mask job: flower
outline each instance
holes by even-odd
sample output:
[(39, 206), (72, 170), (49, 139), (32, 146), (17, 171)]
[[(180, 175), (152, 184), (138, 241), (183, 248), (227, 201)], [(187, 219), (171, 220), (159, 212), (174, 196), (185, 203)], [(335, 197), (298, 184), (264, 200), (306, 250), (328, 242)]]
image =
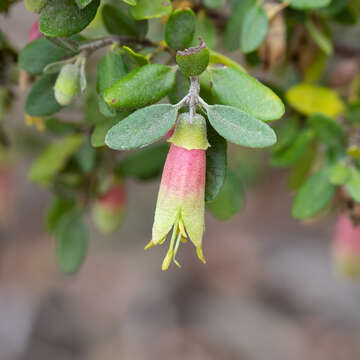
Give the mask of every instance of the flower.
[(333, 248), (333, 252), (335, 265), (338, 270), (345, 275), (352, 278), (360, 276), (360, 226), (354, 226), (350, 219), (346, 215), (341, 215), (338, 220), (336, 226)]
[[(164, 243), (169, 232), (173, 230), (168, 251), (162, 265), (162, 270), (166, 270), (172, 261), (179, 266), (176, 256), (181, 242), (186, 242), (187, 237), (194, 244), (199, 259), (205, 263), (202, 248), (202, 240), (204, 229), (206, 155), (205, 150), (209, 146), (206, 137), (206, 126), (205, 119), (200, 115), (196, 115), (191, 125), (189, 114), (183, 114), (179, 117), (174, 134), (168, 141), (172, 143), (164, 166), (157, 202), (152, 233), (152, 239), (144, 249)], [(191, 137), (186, 136), (191, 132)]]
[(28, 37), (28, 42), (31, 42), (41, 37), (42, 35), (39, 30), (39, 26), (38, 21), (37, 19), (32, 26), (29, 32)]
[(105, 234), (115, 231), (117, 227), (121, 224), (125, 215), (127, 201), (126, 190), (124, 183), (120, 183), (112, 186), (102, 196), (98, 198), (95, 204), (93, 211), (93, 218), (96, 226), (99, 231)]

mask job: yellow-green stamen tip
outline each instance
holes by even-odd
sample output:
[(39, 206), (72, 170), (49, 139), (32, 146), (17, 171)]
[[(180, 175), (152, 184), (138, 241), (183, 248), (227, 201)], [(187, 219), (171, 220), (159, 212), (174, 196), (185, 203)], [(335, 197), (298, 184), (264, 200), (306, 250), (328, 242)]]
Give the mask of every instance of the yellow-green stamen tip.
[(169, 249), (163, 261), (162, 266), (162, 271), (164, 271), (168, 269), (170, 265), (172, 260), (173, 260), (173, 249)]
[(197, 255), (200, 260), (205, 264), (206, 264), (206, 261), (204, 257), (203, 252), (201, 247), (197, 247), (196, 250)]
[(147, 250), (151, 248), (155, 245), (153, 241), (151, 240), (144, 248), (144, 250)]

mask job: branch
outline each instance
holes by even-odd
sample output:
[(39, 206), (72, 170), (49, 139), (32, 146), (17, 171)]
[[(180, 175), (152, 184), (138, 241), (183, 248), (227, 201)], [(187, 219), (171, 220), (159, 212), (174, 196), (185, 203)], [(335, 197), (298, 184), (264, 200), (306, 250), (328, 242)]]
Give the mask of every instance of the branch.
[(118, 35), (111, 35), (107, 37), (102, 39), (101, 39), (85, 44), (79, 46), (79, 50), (84, 52), (86, 56), (90, 56), (94, 52), (101, 48), (111, 45), (115, 43), (119, 43), (120, 45), (133, 44), (144, 46), (160, 47), (160, 44), (151, 41), (147, 39), (142, 40), (130, 37), (126, 37)]

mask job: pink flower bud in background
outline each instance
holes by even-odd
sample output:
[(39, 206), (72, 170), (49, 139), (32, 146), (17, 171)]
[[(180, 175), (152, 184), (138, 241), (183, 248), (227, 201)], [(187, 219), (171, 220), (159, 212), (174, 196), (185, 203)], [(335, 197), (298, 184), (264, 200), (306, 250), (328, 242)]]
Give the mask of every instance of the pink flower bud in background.
[(31, 42), (41, 37), (42, 35), (39, 30), (38, 20), (36, 20), (32, 26), (29, 32), (28, 37), (28, 42)]
[(341, 215), (338, 219), (336, 226), (333, 247), (334, 262), (337, 270), (346, 276), (352, 278), (360, 276), (360, 226), (354, 226), (350, 219), (346, 215)]
[(147, 249), (155, 245), (159, 245), (165, 242), (168, 235), (172, 231), (169, 248), (162, 265), (162, 270), (166, 270), (173, 261), (176, 265), (180, 266), (176, 259), (177, 252), (181, 241), (186, 242), (187, 237), (194, 244), (199, 259), (205, 263), (202, 248), (202, 240), (204, 229), (205, 189), (206, 161), (206, 150), (209, 146), (206, 136), (206, 120), (200, 115), (196, 115), (191, 122), (189, 114), (181, 114), (178, 119), (175, 131), (168, 141), (172, 143), (164, 166), (157, 202), (152, 233), (152, 239), (144, 249)]
[(126, 187), (125, 189), (124, 182), (113, 186), (108, 190), (100, 197), (96, 201), (93, 211), (93, 218), (96, 226), (99, 231), (105, 234), (113, 233), (119, 226), (122, 222), (124, 218), (126, 210), (127, 200)]

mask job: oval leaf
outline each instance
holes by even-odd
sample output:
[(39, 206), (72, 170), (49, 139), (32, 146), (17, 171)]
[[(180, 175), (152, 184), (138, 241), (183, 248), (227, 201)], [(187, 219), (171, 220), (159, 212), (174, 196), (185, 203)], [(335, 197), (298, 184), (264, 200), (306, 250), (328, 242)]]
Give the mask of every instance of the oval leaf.
[(220, 103), (236, 107), (248, 113), (258, 119), (265, 120), (263, 121), (278, 119), (283, 115), (285, 110), (282, 102), (278, 96), (270, 89), (251, 76), (243, 72), (240, 72), (230, 68), (224, 67), (222, 68), (214, 68), (209, 71), (211, 83), (210, 84), (212, 93), (217, 97)]
[(29, 171), (28, 177), (31, 181), (39, 183), (43, 185), (47, 185), (52, 178), (65, 167), (67, 161), (79, 148), (83, 140), (82, 136), (78, 135), (74, 135), (63, 138), (59, 141), (53, 143), (48, 147), (44, 151), (36, 160), (32, 165)]
[(177, 115), (177, 110), (172, 105), (166, 104), (159, 104), (137, 110), (126, 118), (110, 129), (106, 136), (105, 141), (106, 145), (115, 150), (130, 150), (148, 145), (156, 141), (166, 134), (171, 129), (175, 123)]
[(64, 273), (71, 274), (77, 271), (82, 264), (85, 258), (88, 246), (88, 234), (83, 220), (80, 214), (74, 210), (62, 216), (62, 217), (57, 225), (55, 230), (56, 246), (56, 255), (58, 266)]
[(137, 0), (136, 5), (132, 7), (130, 11), (133, 17), (138, 20), (157, 18), (169, 15), (172, 10), (171, 0)]
[(57, 78), (57, 74), (45, 74), (38, 79), (32, 86), (27, 96), (25, 103), (25, 112), (32, 116), (39, 117), (51, 115), (58, 111), (62, 108), (60, 104), (55, 99), (53, 87)]
[(215, 199), (219, 193), (224, 184), (225, 179), (226, 175), (227, 163), (227, 144), (226, 140), (219, 135), (209, 124), (207, 132), (208, 140), (211, 146), (207, 149), (206, 154), (206, 176), (205, 197), (205, 201), (209, 202)]
[(175, 79), (175, 71), (169, 66), (158, 64), (149, 64), (133, 71), (114, 83), (115, 84), (105, 91), (104, 98), (107, 104), (118, 109), (132, 109), (146, 106), (155, 103), (165, 96), (171, 90), (174, 85)]
[(268, 19), (266, 14), (263, 8), (257, 4), (254, 6), (249, 8), (247, 12), (243, 16), (241, 25), (240, 48), (244, 53), (248, 53), (253, 51), (258, 48), (264, 39), (266, 35), (268, 28)]
[(50, 41), (44, 38), (40, 38), (27, 44), (21, 51), (19, 55), (18, 63), (20, 67), (27, 72), (34, 75), (41, 74), (44, 69), (46, 65), (59, 61), (66, 56), (75, 54), (69, 50), (67, 50), (56, 45)]
[(48, 1), (41, 13), (39, 20), (39, 29), (44, 35), (52, 37), (63, 37), (72, 35), (81, 31), (92, 21), (96, 14), (100, 1), (101, 0), (94, 0), (87, 6), (83, 9), (79, 9), (74, 0), (48, 0)]
[(218, 105), (210, 106), (207, 112), (210, 123), (219, 134), (229, 141), (239, 145), (255, 148), (261, 148), (273, 145), (276, 141), (276, 135), (272, 128), (265, 123), (234, 107)]
[[(192, 41), (195, 32), (196, 24), (196, 17), (194, 13), (191, 9), (177, 9), (172, 13), (167, 22), (165, 28), (165, 39), (167, 44), (173, 49), (178, 50), (183, 49), (189, 47)], [(181, 29), (181, 31), (178, 30)]]
[(329, 182), (329, 169), (321, 169), (308, 178), (298, 191), (295, 198), (292, 209), (292, 216), (298, 219), (305, 219), (313, 216), (321, 212), (330, 202), (335, 192), (335, 186)]
[(325, 87), (304, 83), (296, 85), (288, 90), (285, 95), (286, 99), (291, 106), (301, 113), (307, 115), (311, 115), (317, 113), (321, 113), (325, 115), (332, 116), (338, 115), (344, 111), (345, 107), (343, 102), (336, 92), (333, 90)]
[(116, 116), (116, 111), (107, 104), (105, 102), (103, 97), (105, 90), (112, 86), (114, 83), (126, 75), (128, 71), (127, 66), (126, 66), (122, 55), (117, 51), (110, 51), (99, 61), (98, 66), (97, 91), (99, 95), (99, 102), (100, 110), (104, 115), (109, 116)]
[(126, 13), (120, 8), (107, 4), (105, 4), (102, 9), (102, 17), (104, 24), (106, 28), (111, 34), (115, 34), (135, 37), (144, 38), (147, 32), (148, 28), (148, 21), (136, 21)]

